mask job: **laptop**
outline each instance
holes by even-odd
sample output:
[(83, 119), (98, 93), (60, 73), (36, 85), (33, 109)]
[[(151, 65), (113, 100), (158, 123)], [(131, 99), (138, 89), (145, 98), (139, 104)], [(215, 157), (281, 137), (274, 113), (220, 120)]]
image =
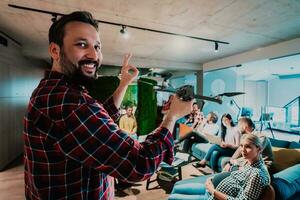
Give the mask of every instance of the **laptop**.
[(209, 143), (220, 145), (221, 143), (221, 137), (215, 135), (203, 134), (205, 133), (201, 134), (202, 135), (207, 139)]

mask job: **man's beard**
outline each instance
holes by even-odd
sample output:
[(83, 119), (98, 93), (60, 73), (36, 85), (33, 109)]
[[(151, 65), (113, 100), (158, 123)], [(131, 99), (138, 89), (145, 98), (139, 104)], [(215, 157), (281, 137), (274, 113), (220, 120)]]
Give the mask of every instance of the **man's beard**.
[[(68, 58), (63, 49), (60, 53), (60, 65), (62, 69), (63, 74), (65, 74), (71, 82), (87, 87), (91, 85), (97, 78), (97, 72), (99, 68), (99, 62), (90, 60), (81, 60), (76, 64), (72, 63)], [(90, 77), (83, 74), (82, 68), (84, 65), (85, 64), (94, 64), (96, 68), (94, 75)]]

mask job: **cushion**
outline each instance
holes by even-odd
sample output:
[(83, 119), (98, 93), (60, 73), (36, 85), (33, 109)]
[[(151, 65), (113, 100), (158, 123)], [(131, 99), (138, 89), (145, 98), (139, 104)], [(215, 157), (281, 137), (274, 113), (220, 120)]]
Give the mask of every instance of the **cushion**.
[(291, 183), (289, 183), (283, 179), (279, 178), (274, 178), (272, 184), (275, 190), (276, 198), (277, 199), (287, 199), (293, 196), (298, 192), (300, 191), (300, 179), (297, 180)]
[(188, 133), (192, 132), (193, 131), (192, 127), (189, 126), (185, 124), (180, 123), (179, 126), (179, 138), (181, 138), (187, 134)]
[(286, 169), (276, 174), (274, 174), (274, 177), (272, 181), (272, 184), (275, 190), (276, 195), (276, 199), (288, 199), (294, 196), (295, 194), (300, 192), (300, 172), (299, 174), (300, 168), (300, 164), (299, 164), (292, 167)]
[(213, 144), (207, 143), (196, 143), (192, 145), (192, 152), (195, 157), (199, 159), (203, 159), (206, 154), (212, 145)]
[(280, 171), (297, 164), (300, 163), (300, 149), (288, 149), (284, 148), (272, 147), (272, 149), (274, 157), (273, 167), (272, 171), (275, 173)]
[(185, 183), (187, 184), (176, 185), (178, 186), (174, 187), (172, 192), (173, 194), (175, 193), (184, 194), (195, 195), (200, 194), (200, 195), (205, 193), (206, 192), (205, 183)]
[(281, 140), (273, 139), (274, 138), (269, 138), (270, 141), (273, 147), (275, 147), (288, 148), (290, 143), (291, 142)]
[(212, 174), (210, 175), (203, 175), (205, 176), (201, 175), (202, 176), (192, 178), (186, 179), (176, 182), (173, 189), (178, 185), (180, 185), (190, 183), (202, 183), (204, 184), (206, 182), (207, 178), (214, 176)]
[(168, 199), (169, 200), (206, 200), (208, 199), (207, 195), (203, 196), (204, 195), (191, 195), (183, 194), (179, 194), (175, 193), (177, 194), (171, 194)]
[(289, 146), (290, 149), (300, 149), (300, 143), (298, 142), (291, 142)]

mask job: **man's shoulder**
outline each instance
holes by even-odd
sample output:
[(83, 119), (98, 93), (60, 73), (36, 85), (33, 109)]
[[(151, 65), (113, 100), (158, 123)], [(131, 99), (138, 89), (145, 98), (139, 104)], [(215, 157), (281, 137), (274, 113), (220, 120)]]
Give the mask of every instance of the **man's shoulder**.
[(256, 135), (260, 140), (265, 148), (268, 146), (271, 148), (271, 143), (269, 139), (266, 135), (266, 133), (258, 131), (254, 131), (252, 134)]
[(32, 95), (31, 100), (32, 100), (42, 105), (45, 103), (50, 107), (58, 105), (70, 105), (74, 104), (78, 105), (81, 102), (86, 101), (83, 99), (85, 99), (82, 93), (78, 90), (76, 90), (66, 85), (55, 85), (57, 86), (49, 85), (39, 85), (41, 86), (37, 87)]
[(120, 120), (123, 119), (125, 119), (127, 115), (125, 114), (124, 114), (120, 116)]

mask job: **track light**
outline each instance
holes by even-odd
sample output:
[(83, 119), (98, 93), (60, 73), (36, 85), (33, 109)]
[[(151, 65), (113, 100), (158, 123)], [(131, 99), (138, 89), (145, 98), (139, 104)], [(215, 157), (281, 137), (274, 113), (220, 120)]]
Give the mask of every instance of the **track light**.
[(215, 42), (215, 52), (219, 52), (218, 51), (219, 46), (217, 42)]
[(126, 32), (126, 26), (122, 25), (122, 27), (120, 31), (121, 34), (125, 34)]
[(51, 20), (53, 24), (56, 20), (57, 22), (57, 15), (53, 14)]
[[(127, 26), (128, 27), (132, 29), (135, 29), (152, 32), (163, 34), (166, 34), (176, 36), (183, 37), (191, 39), (200, 40), (215, 43), (215, 52), (219, 51), (218, 50), (219, 43), (222, 44), (229, 44), (228, 42), (217, 40), (206, 38), (198, 37), (176, 33), (159, 30), (152, 29), (144, 27), (140, 27), (127, 24), (122, 24), (114, 22), (105, 21), (101, 20), (96, 20), (100, 23), (109, 24), (115, 26), (122, 26), (122, 28), (120, 31), (124, 38), (128, 38), (130, 36), (129, 35), (126, 30)], [(8, 4), (9, 7), (11, 7), (24, 10), (41, 13), (48, 14), (52, 15), (53, 16), (51, 20), (52, 22), (57, 19), (57, 16), (62, 16), (66, 14), (61, 13), (44, 10), (33, 8), (20, 6), (12, 4)]]

